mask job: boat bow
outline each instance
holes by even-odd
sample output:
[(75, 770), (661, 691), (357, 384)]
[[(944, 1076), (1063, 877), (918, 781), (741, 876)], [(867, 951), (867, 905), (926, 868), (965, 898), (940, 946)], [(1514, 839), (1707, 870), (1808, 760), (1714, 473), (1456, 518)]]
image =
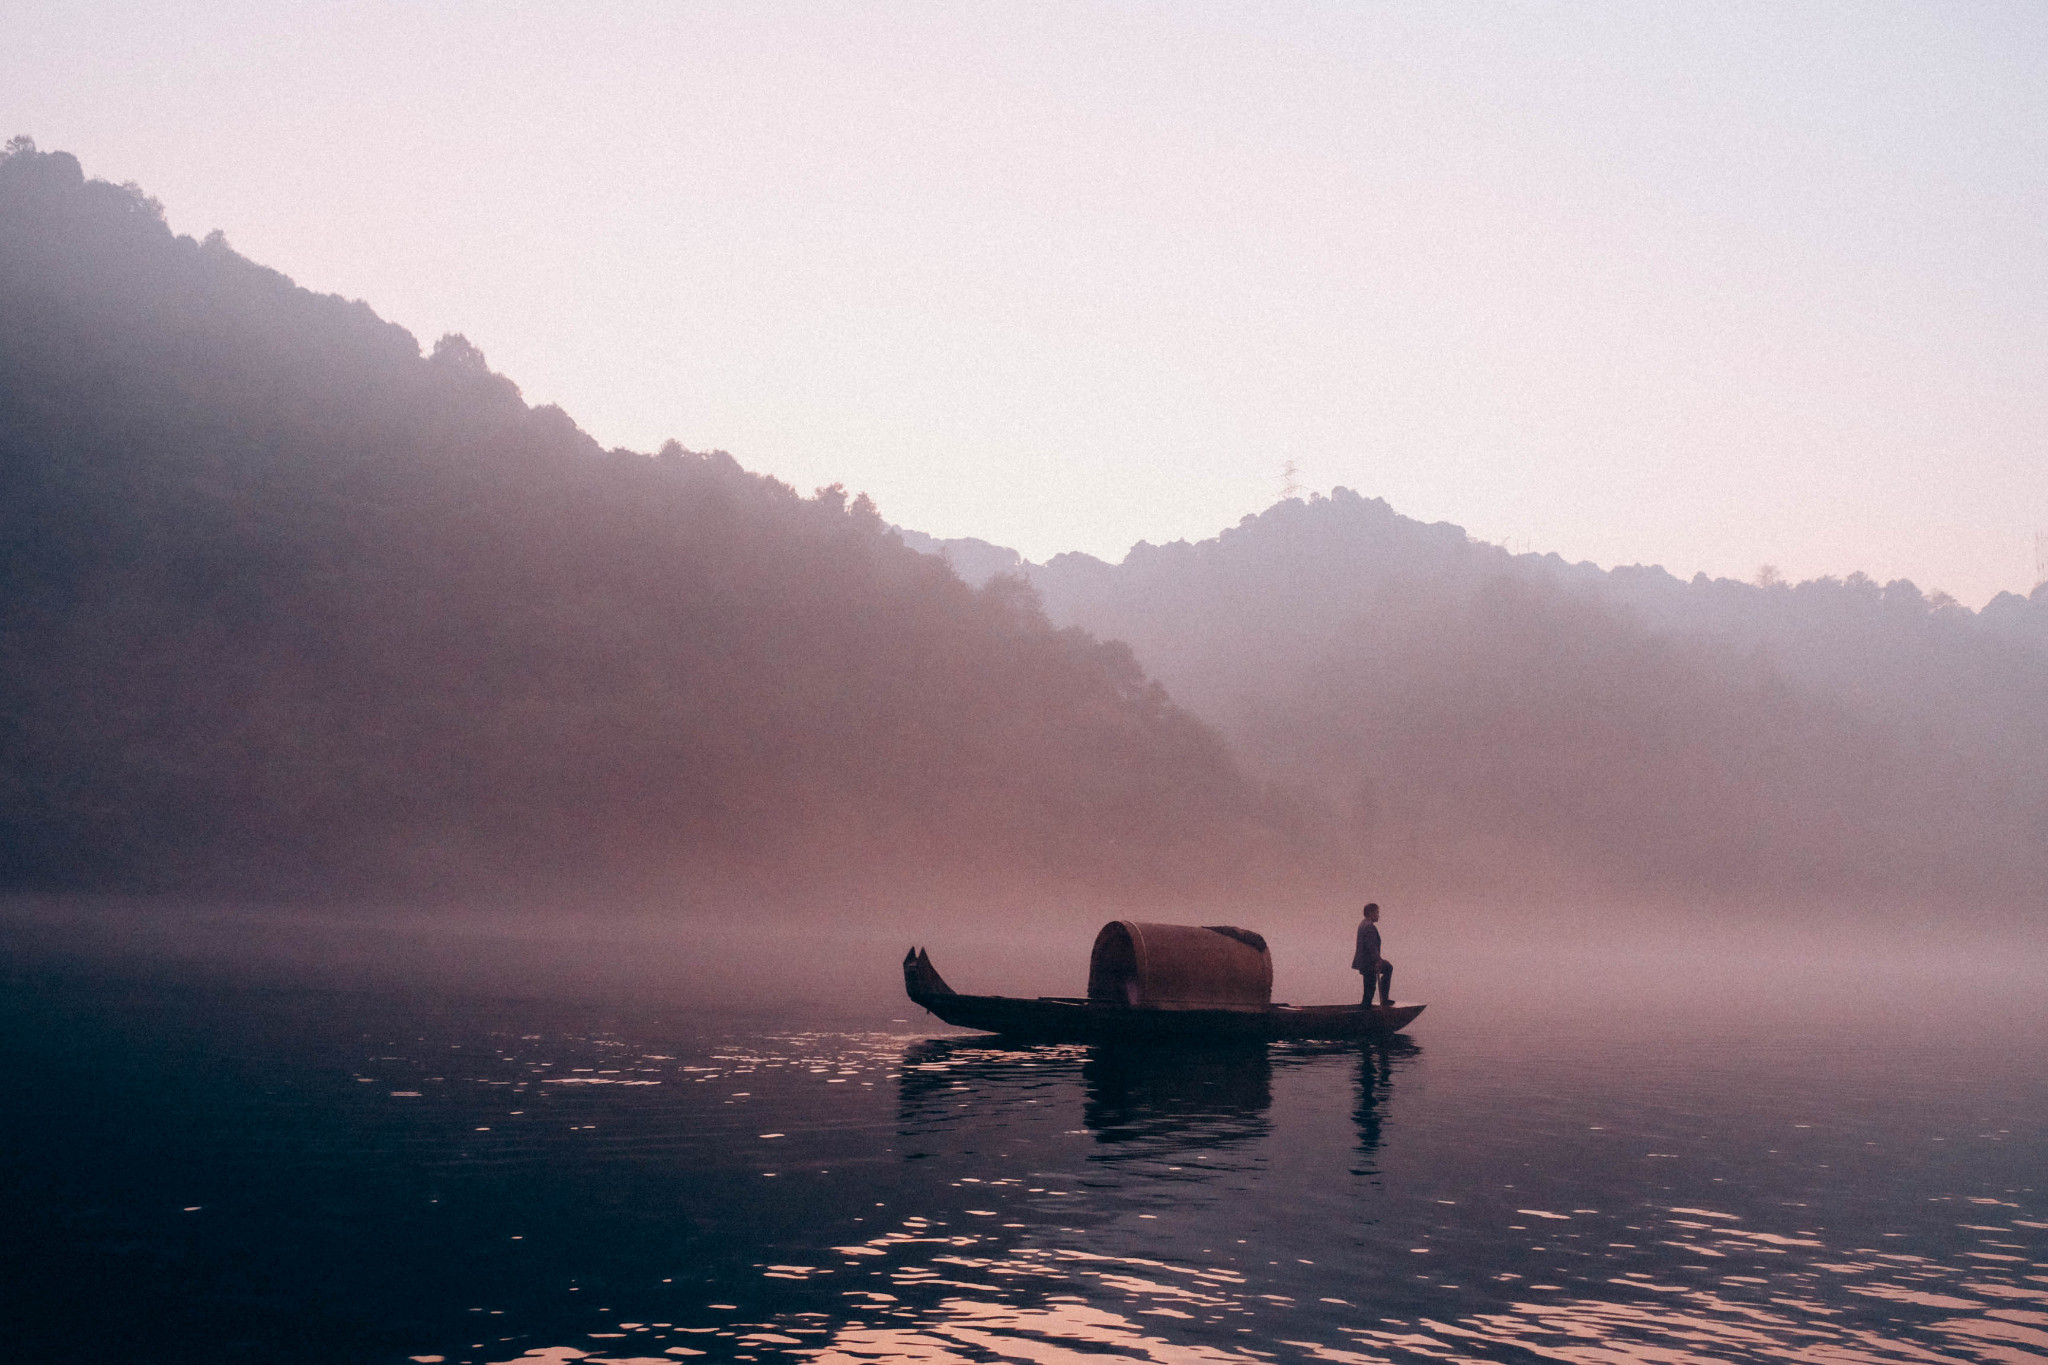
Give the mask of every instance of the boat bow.
[(923, 1006), (930, 999), (958, 994), (943, 979), (932, 965), (924, 948), (912, 948), (902, 962), (906, 992), (913, 1001)]

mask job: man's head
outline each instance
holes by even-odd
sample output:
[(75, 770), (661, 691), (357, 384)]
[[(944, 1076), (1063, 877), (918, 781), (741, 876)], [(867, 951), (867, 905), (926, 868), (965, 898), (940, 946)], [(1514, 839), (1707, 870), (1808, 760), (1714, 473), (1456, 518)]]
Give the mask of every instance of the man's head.
[(1380, 907), (1375, 903), (1367, 903), (1363, 908), (1362, 913), (1365, 920), (1377, 923), (1380, 916)]

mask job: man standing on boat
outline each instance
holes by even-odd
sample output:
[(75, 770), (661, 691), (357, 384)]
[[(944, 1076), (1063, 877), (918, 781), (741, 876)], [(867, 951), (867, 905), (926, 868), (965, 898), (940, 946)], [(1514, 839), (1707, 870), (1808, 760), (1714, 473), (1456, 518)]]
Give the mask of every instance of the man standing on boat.
[(1384, 1004), (1390, 1006), (1394, 1003), (1391, 996), (1392, 963), (1381, 955), (1381, 938), (1377, 925), (1380, 909), (1376, 902), (1364, 905), (1356, 937), (1356, 947), (1351, 967), (1363, 975), (1364, 991), (1362, 1005), (1371, 1006), (1376, 989), (1382, 996)]

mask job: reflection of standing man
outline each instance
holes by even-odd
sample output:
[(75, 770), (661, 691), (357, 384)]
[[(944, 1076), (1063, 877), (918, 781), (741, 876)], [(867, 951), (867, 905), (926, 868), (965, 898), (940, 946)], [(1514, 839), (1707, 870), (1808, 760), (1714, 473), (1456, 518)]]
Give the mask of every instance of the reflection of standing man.
[(1376, 903), (1368, 903), (1363, 908), (1362, 919), (1358, 927), (1352, 969), (1362, 973), (1364, 989), (1362, 1005), (1372, 1005), (1376, 988), (1382, 996), (1384, 1004), (1390, 1006), (1394, 1003), (1391, 997), (1392, 964), (1381, 955), (1381, 937), (1377, 926), (1380, 910)]

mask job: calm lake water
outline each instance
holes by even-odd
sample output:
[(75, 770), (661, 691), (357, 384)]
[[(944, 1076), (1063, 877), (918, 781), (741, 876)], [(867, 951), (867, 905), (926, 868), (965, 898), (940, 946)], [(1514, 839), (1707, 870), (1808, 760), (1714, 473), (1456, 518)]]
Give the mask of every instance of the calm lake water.
[(949, 1031), (907, 1006), (751, 1015), (689, 1008), (232, 980), (219, 974), (101, 969), (15, 958), (0, 1013), (8, 1096), (0, 1115), (9, 1353), (22, 1361), (282, 1362), (755, 1361), (2006, 1361), (2048, 1359), (2048, 1079), (2040, 1018), (2023, 1003), (1931, 1010), (1910, 997), (1796, 1015), (1687, 1006), (1435, 1008), (1392, 1044), (1172, 1052), (997, 1045)]

